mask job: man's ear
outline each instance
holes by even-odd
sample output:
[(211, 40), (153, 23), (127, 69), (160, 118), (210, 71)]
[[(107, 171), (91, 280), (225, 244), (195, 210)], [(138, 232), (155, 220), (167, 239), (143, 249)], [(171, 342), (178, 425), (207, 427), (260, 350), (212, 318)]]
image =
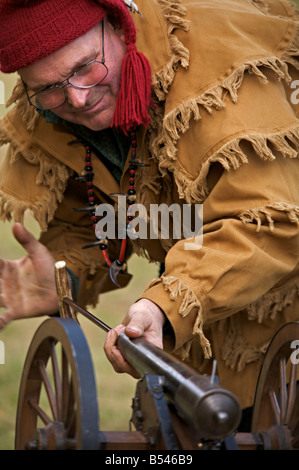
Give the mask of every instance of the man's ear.
[(125, 42), (125, 35), (122, 29), (118, 28), (115, 28), (114, 30), (116, 35), (124, 42)]
[(116, 21), (114, 17), (110, 16), (106, 16), (104, 19), (105, 25), (105, 27), (112, 27), (113, 30), (116, 35), (124, 42), (125, 42), (125, 35), (119, 23), (119, 22)]

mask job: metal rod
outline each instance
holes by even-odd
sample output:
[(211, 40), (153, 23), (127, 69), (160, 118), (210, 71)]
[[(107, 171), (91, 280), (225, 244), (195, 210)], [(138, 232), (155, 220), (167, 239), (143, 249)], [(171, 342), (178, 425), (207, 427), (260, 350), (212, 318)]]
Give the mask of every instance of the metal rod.
[(68, 297), (64, 296), (62, 300), (67, 304), (71, 306), (77, 311), (80, 313), (99, 327), (107, 333), (111, 330), (111, 327), (110, 327), (96, 317), (86, 310), (78, 305), (71, 299)]

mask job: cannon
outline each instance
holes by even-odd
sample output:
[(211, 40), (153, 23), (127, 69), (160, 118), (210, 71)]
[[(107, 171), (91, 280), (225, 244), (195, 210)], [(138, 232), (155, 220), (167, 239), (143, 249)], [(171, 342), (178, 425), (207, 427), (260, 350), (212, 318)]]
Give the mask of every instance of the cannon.
[(60, 317), (46, 320), (36, 331), (27, 354), (20, 386), (16, 424), (15, 448), (33, 450), (83, 449), (102, 450), (212, 450), (225, 449), (230, 450), (299, 449), (299, 395), (296, 391), (298, 361), (293, 349), (293, 341), (299, 338), (299, 323), (295, 322), (285, 325), (274, 337), (265, 356), (257, 385), (251, 433), (238, 432), (241, 410), (237, 398), (219, 384), (215, 376), (203, 376), (168, 353), (148, 343), (143, 338), (129, 339), (124, 333), (119, 336), (117, 346), (127, 360), (139, 373), (141, 378), (137, 383), (135, 395), (132, 400), (132, 415), (131, 420), (134, 430), (124, 431), (100, 431), (98, 423), (98, 404), (93, 366), (87, 342), (77, 319), (80, 313), (106, 332), (111, 328), (72, 300), (70, 293), (64, 264), (56, 263), (57, 288), (60, 305)]

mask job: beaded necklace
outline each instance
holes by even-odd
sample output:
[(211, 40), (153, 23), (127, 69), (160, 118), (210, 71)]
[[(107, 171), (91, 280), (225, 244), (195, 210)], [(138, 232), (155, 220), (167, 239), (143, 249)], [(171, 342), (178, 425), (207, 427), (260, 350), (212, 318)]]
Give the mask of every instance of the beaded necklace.
[[(110, 260), (107, 250), (108, 241), (107, 238), (102, 238), (96, 241), (82, 247), (82, 249), (90, 248), (98, 245), (109, 270), (110, 277), (114, 284), (120, 287), (117, 281), (117, 275), (125, 269), (125, 258), (127, 243), (127, 232), (130, 227), (130, 223), (133, 219), (130, 208), (134, 203), (136, 199), (135, 182), (135, 175), (137, 167), (146, 165), (136, 160), (136, 150), (137, 146), (136, 129), (130, 128), (131, 158), (129, 162), (129, 187), (126, 196), (127, 209), (126, 230), (126, 237), (122, 239), (119, 256), (116, 260)], [(93, 227), (95, 230), (97, 225), (96, 206), (93, 182), (93, 177), (94, 177), (91, 159), (92, 151), (89, 145), (87, 143), (85, 146), (86, 151), (85, 160), (85, 171), (84, 175), (76, 177), (77, 180), (85, 180), (87, 185), (88, 203), (88, 207), (78, 208), (74, 208), (75, 211), (89, 211)], [(116, 194), (112, 194), (109, 196), (117, 196)], [(100, 236), (97, 232), (97, 237)]]

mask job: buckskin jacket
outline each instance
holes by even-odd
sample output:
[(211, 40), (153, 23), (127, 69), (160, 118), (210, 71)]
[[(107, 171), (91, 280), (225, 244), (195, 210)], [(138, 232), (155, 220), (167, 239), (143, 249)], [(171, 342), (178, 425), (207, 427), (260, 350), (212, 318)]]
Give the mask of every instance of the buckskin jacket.
[[(165, 272), (155, 280), (139, 295), (156, 303), (165, 313), (171, 326), (165, 333), (165, 347), (193, 365), (202, 373), (209, 373), (213, 359), (217, 359), (219, 382), (238, 396), (242, 407), (252, 406), (258, 373), (263, 355), (272, 336), (285, 322), (299, 320), (299, 174), (298, 155), (299, 137), (298, 104), (299, 100), (298, 41), (295, 7), (283, 0), (256, 1), (252, 0), (139, 0), (138, 5), (143, 14), (133, 16), (138, 32), (138, 48), (151, 60), (153, 101), (150, 128), (138, 130), (137, 158), (150, 165), (136, 172), (137, 201), (149, 208), (151, 204), (203, 204), (203, 243), (199, 250), (186, 250), (183, 239), (147, 239), (131, 241), (132, 249), (152, 261), (165, 262)], [(1, 143), (10, 145), (0, 168), (1, 216), (21, 221), (25, 210), (30, 209), (42, 228), (41, 240), (58, 259), (65, 259), (69, 268), (79, 279), (78, 301), (81, 305), (97, 302), (98, 294), (114, 288), (99, 249), (82, 250), (81, 246), (96, 240), (88, 214), (72, 211), (74, 207), (87, 206), (86, 185), (73, 178), (84, 171), (85, 149), (81, 143), (69, 144), (75, 138), (69, 127), (47, 122), (27, 105), (21, 85), (17, 85), (10, 102), (18, 102), (1, 121)], [(98, 203), (112, 203), (111, 193), (128, 192), (128, 160), (119, 185), (100, 159), (93, 158), (94, 184)], [(108, 244), (112, 258), (120, 251), (116, 241)], [(121, 277), (121, 284), (125, 286), (131, 276), (125, 272)]]

